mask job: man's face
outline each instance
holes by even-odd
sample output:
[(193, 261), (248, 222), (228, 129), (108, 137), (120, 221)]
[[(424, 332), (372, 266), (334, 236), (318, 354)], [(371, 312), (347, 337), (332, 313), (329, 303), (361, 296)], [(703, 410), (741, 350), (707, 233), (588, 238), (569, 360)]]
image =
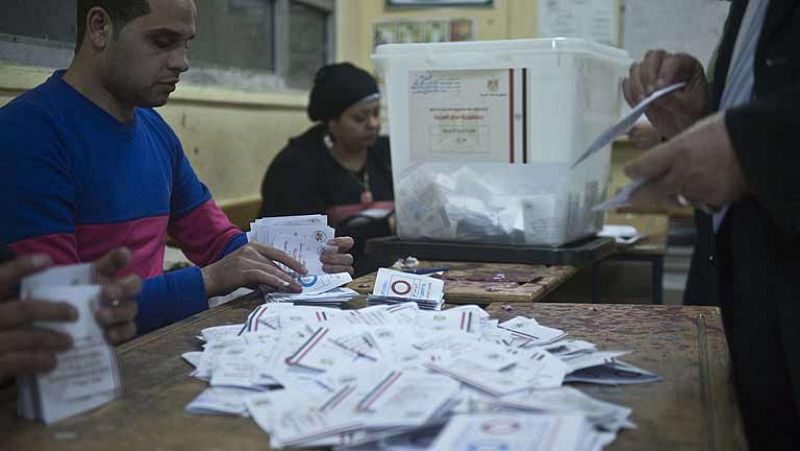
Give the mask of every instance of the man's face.
[(104, 84), (108, 90), (117, 100), (126, 104), (144, 107), (155, 107), (164, 105), (176, 87), (180, 74), (188, 70), (188, 43), (195, 36), (196, 8), (193, 0), (149, 0), (151, 12), (133, 20), (118, 31), (118, 35), (110, 40), (104, 56)]

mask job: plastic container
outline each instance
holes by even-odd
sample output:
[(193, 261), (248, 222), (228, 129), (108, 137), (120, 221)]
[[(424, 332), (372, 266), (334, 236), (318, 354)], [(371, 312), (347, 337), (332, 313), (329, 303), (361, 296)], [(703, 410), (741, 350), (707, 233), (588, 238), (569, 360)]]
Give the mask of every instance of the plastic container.
[(379, 46), (373, 58), (383, 82), (388, 111), (399, 236), (403, 239), (428, 239), (452, 241), (472, 241), (557, 246), (596, 233), (602, 226), (602, 215), (590, 210), (604, 198), (609, 175), (610, 145), (571, 170), (570, 166), (597, 136), (620, 117), (621, 82), (630, 61), (625, 51), (577, 39), (562, 38), (432, 44), (394, 44)]

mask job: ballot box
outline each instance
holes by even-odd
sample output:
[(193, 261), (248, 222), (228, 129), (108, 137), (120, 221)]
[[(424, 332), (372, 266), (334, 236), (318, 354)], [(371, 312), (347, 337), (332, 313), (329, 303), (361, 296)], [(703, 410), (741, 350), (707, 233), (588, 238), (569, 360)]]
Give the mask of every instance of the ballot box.
[(558, 38), (425, 44), (392, 44), (379, 46), (373, 56), (387, 104), (399, 238), (410, 240), (429, 240), (558, 246), (598, 232), (602, 225), (602, 214), (591, 210), (605, 196), (610, 166), (610, 146), (572, 167), (594, 139), (619, 118), (622, 101), (621, 83), (630, 60), (625, 51), (577, 39)]

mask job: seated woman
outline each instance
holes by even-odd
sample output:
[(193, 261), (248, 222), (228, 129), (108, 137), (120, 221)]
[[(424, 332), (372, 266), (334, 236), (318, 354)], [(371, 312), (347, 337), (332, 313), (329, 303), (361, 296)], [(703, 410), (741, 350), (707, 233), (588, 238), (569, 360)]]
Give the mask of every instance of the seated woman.
[(356, 243), (352, 251), (356, 276), (376, 269), (376, 265), (364, 257), (364, 242), (370, 238), (394, 234), (394, 202), (390, 155), (388, 140), (380, 136), (379, 93), (376, 81), (369, 73), (348, 63), (324, 66), (316, 74), (307, 111), (311, 120), (318, 123), (299, 136), (291, 139), (272, 162), (263, 179), (261, 217), (308, 214), (327, 214), (331, 225), (337, 229), (337, 235), (352, 236)]

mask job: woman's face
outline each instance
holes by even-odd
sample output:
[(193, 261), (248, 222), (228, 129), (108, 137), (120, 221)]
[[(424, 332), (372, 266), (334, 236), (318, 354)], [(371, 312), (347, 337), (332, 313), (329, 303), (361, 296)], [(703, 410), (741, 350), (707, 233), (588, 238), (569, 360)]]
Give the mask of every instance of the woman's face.
[(339, 143), (348, 148), (361, 148), (368, 147), (374, 144), (377, 139), (380, 129), (380, 109), (379, 100), (372, 100), (367, 102), (359, 103), (348, 108), (336, 119), (330, 120), (328, 124), (330, 132), (335, 142)]

